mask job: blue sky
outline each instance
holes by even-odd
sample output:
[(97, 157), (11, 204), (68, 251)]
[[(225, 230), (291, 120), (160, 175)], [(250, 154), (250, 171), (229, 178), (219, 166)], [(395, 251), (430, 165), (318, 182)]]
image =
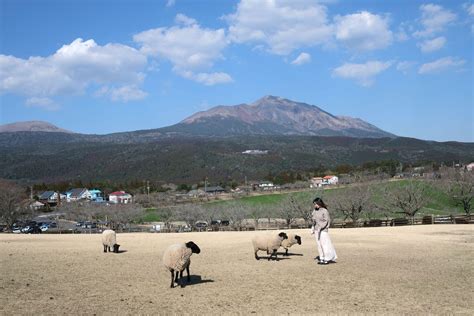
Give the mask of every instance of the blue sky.
[(245, 0), (236, 1), (148, 0), (0, 0), (0, 124), (32, 120), (42, 120), (76, 132), (101, 134), (161, 127), (177, 123), (193, 113), (218, 105), (232, 105), (252, 102), (265, 95), (275, 95), (316, 105), (333, 114), (358, 117), (396, 135), (441, 141), (474, 141), (473, 69), (474, 10), (473, 1), (442, 1), (390, 0), (381, 1)]

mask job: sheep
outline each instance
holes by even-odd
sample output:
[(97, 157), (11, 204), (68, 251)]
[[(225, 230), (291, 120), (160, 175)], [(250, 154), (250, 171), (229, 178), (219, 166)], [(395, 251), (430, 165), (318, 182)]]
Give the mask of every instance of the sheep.
[(281, 245), (282, 241), (288, 238), (287, 234), (281, 231), (278, 235), (270, 234), (272, 235), (267, 235), (255, 236), (252, 240), (253, 245), (254, 249), (255, 259), (258, 260), (260, 259), (256, 253), (260, 250), (265, 251), (269, 254), (268, 261), (273, 257), (278, 261), (277, 254), (277, 250)]
[(293, 245), (297, 243), (297, 244), (301, 245), (301, 237), (293, 233), (289, 233), (288, 236), (288, 238), (282, 241), (281, 246), (286, 250), (284, 255), (287, 256), (288, 256), (288, 249)]
[[(168, 247), (165, 251), (163, 257), (163, 263), (166, 268), (171, 272), (171, 283), (170, 287), (174, 289), (174, 281), (179, 285), (178, 276), (179, 271), (179, 278), (182, 279), (184, 269), (186, 269), (187, 275), (187, 282), (190, 283), (190, 274), (189, 270), (190, 262), (190, 258), (193, 253), (200, 254), (200, 249), (194, 242), (190, 241), (185, 243), (174, 244)], [(174, 272), (177, 272), (175, 277)], [(184, 287), (183, 283), (181, 286)]]
[(108, 229), (103, 231), (102, 236), (102, 242), (104, 249), (104, 253), (108, 251), (109, 253), (111, 250), (111, 246), (113, 249), (113, 253), (118, 253), (120, 245), (116, 243), (116, 235), (115, 231)]

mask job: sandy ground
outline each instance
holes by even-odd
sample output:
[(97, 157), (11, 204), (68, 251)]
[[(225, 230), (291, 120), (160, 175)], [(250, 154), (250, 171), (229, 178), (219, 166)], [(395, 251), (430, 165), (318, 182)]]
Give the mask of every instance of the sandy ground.
[[(325, 266), (317, 265), (313, 258), (316, 254), (315, 242), (307, 229), (297, 231), (302, 237), (302, 246), (295, 245), (290, 250), (294, 255), (278, 262), (254, 259), (251, 241), (252, 236), (267, 232), (224, 232), (165, 234), (138, 233), (118, 234), (117, 239), (125, 253), (102, 253), (101, 235), (24, 235), (0, 234), (0, 314), (152, 314), (252, 314), (378, 313), (393, 314), (474, 314), (474, 225), (427, 225), (427, 226), (344, 229), (334, 229), (329, 232), (339, 256), (338, 263)], [(191, 283), (182, 288), (169, 289), (170, 276), (161, 263), (161, 257), (167, 245), (190, 240), (196, 242), (201, 247), (201, 254), (192, 256)]]

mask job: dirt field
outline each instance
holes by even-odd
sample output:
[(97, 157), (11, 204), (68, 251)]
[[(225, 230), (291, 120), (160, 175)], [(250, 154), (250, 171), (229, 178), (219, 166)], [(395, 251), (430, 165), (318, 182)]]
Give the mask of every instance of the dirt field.
[[(426, 225), (428, 226), (345, 229), (332, 229), (330, 233), (339, 257), (338, 263), (325, 266), (317, 265), (313, 258), (316, 254), (315, 242), (308, 230), (300, 230), (303, 244), (290, 249), (294, 256), (275, 262), (254, 259), (251, 241), (252, 236), (266, 232), (187, 233), (175, 234), (119, 234), (116, 238), (125, 252), (118, 254), (103, 254), (100, 235), (26, 235), (0, 234), (0, 314), (152, 314), (179, 314), (184, 313), (201, 314), (244, 313), (270, 314), (360, 313), (419, 314), (474, 313), (474, 226), (462, 225)], [(169, 243), (195, 241), (201, 247), (201, 254), (192, 256), (191, 283), (183, 288), (169, 289), (170, 276), (161, 263), (162, 254)]]

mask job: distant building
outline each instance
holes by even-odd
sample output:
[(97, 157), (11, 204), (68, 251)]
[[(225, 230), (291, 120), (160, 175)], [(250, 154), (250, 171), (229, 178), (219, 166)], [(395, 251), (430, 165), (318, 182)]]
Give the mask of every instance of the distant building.
[(247, 150), (243, 152), (242, 153), (242, 154), (257, 155), (268, 154), (268, 150)]
[(333, 175), (328, 175), (324, 177), (323, 178), (323, 185), (333, 185), (338, 184), (338, 177)]
[(90, 199), (90, 195), (88, 190), (85, 188), (75, 188), (70, 191), (66, 192), (67, 199), (68, 203), (70, 201), (77, 201), (83, 199)]
[(57, 193), (59, 192), (51, 191), (45, 191), (39, 195), (39, 201), (44, 204), (57, 204), (59, 200), (66, 200), (66, 195), (60, 194)]
[(273, 183), (269, 181), (263, 181), (258, 184), (258, 187), (263, 190), (270, 190), (274, 188), (275, 187)]
[(469, 163), (467, 166), (466, 164), (466, 168), (469, 172), (470, 171), (474, 170), (474, 162)]
[(31, 204), (30, 205), (30, 209), (34, 211), (40, 210), (44, 208), (45, 208), (45, 204), (38, 201), (36, 201)]
[(98, 202), (103, 202), (105, 201), (103, 193), (100, 190), (96, 189), (92, 189), (87, 191), (89, 191), (89, 193), (88, 197), (91, 201)]
[(225, 191), (225, 189), (220, 186), (210, 186), (205, 188), (205, 193), (208, 194), (213, 194), (224, 193)]
[(323, 178), (321, 177), (313, 177), (311, 180), (311, 182), (310, 187), (313, 188), (321, 187), (323, 184)]
[(205, 194), (204, 190), (199, 189), (195, 189), (190, 191), (187, 193), (188, 196), (193, 197), (200, 197), (205, 195)]
[(132, 202), (132, 195), (129, 194), (124, 191), (117, 191), (109, 194), (109, 201), (110, 203), (121, 204), (127, 204)]

